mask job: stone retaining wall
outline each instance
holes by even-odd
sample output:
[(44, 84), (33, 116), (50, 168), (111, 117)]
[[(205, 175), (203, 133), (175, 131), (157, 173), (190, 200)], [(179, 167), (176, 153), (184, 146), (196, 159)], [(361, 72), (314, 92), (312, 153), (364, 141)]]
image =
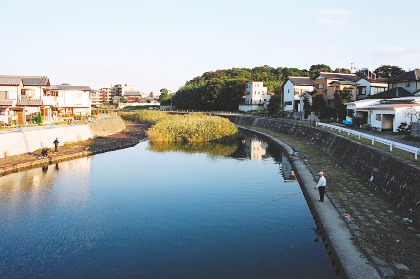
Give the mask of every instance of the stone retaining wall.
[(235, 124), (260, 127), (287, 134), (292, 134), (301, 140), (318, 147), (332, 157), (333, 157), (352, 173), (368, 183), (372, 191), (380, 192), (393, 204), (400, 209), (404, 216), (414, 220), (418, 226), (420, 222), (420, 167), (406, 160), (401, 159), (367, 145), (360, 143), (322, 129), (287, 122), (280, 119), (249, 117), (240, 116), (236, 118)]
[(121, 131), (126, 127), (122, 119), (118, 117), (113, 119), (98, 121), (90, 124), (67, 126), (43, 126), (39, 127), (23, 128), (22, 132), (14, 131), (0, 133), (0, 158), (26, 153), (32, 152), (44, 147), (49, 148), (54, 148), (53, 141), (58, 138), (60, 147), (66, 143), (81, 141), (101, 136), (111, 135)]

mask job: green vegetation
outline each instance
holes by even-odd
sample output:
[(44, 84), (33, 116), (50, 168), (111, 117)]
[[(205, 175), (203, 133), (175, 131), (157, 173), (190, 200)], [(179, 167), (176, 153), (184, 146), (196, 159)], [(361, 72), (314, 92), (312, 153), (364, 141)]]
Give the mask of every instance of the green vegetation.
[(147, 134), (151, 142), (207, 142), (225, 140), (229, 139), (236, 135), (238, 131), (235, 125), (225, 118), (215, 116), (211, 116), (201, 113), (195, 113), (183, 115), (173, 115), (163, 111), (143, 110), (130, 112), (120, 112), (119, 114), (123, 120), (127, 121), (144, 123), (154, 125), (148, 130)]
[(238, 130), (236, 126), (227, 119), (220, 117), (207, 115), (199, 113), (193, 113), (195, 114), (179, 115), (171, 115), (161, 119), (146, 132), (151, 142), (158, 141), (181, 142), (206, 142), (230, 139), (237, 134)]
[(120, 112), (119, 114), (123, 120), (127, 121), (144, 123), (147, 124), (154, 124), (161, 120), (162, 119), (169, 116), (169, 114), (165, 112), (161, 111), (156, 111), (144, 109), (140, 110), (139, 110), (127, 112)]
[(38, 112), (36, 116), (35, 120), (38, 125), (42, 125), (43, 122), (42, 117), (40, 112)]

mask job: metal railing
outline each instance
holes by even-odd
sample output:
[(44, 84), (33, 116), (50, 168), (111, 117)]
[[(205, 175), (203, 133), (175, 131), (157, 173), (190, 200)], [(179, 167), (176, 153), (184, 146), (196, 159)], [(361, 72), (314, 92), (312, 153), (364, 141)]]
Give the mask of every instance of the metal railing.
[(420, 155), (420, 148), (413, 146), (397, 142), (380, 137), (375, 136), (346, 128), (330, 124), (323, 123), (321, 122), (317, 122), (317, 126), (319, 126), (336, 130), (340, 133), (343, 132), (343, 133), (347, 133), (347, 135), (354, 135), (358, 137), (359, 139), (363, 138), (371, 140), (372, 146), (376, 142), (378, 142), (389, 146), (390, 152), (392, 152), (393, 148), (399, 149), (405, 151), (409, 153), (413, 153), (416, 160), (418, 159), (418, 155)]

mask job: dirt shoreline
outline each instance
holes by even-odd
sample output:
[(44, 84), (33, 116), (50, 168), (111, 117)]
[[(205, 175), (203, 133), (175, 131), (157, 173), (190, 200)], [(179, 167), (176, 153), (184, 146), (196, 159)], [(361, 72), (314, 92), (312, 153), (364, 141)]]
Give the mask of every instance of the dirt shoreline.
[(126, 129), (118, 133), (103, 137), (98, 137), (94, 139), (72, 143), (59, 147), (58, 152), (54, 154), (53, 149), (50, 149), (47, 158), (40, 158), (41, 150), (0, 159), (0, 177), (10, 173), (18, 172), (22, 170), (43, 166), (72, 159), (90, 156), (101, 153), (135, 146), (140, 141), (146, 138), (146, 132), (150, 125), (142, 124), (136, 124), (126, 123)]

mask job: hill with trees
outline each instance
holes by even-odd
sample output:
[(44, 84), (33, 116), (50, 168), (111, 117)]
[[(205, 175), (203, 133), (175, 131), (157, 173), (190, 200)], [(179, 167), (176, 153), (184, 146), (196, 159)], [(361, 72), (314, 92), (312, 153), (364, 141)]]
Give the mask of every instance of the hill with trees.
[[(284, 82), (291, 76), (297, 76), (315, 78), (322, 72), (350, 73), (350, 69), (340, 68), (333, 70), (328, 65), (322, 64), (311, 65), (309, 70), (304, 69), (281, 67), (276, 68), (265, 65), (253, 68), (236, 68), (206, 72), (200, 76), (196, 77), (189, 81), (176, 92), (172, 97), (172, 101), (174, 106), (179, 109), (185, 109), (205, 111), (217, 110), (230, 111), (236, 111), (240, 103), (243, 101), (245, 89), (245, 83), (253, 81), (261, 81), (273, 95), (280, 95)], [(387, 65), (383, 65), (374, 71), (378, 76), (385, 77), (395, 76), (405, 72), (400, 67)]]

